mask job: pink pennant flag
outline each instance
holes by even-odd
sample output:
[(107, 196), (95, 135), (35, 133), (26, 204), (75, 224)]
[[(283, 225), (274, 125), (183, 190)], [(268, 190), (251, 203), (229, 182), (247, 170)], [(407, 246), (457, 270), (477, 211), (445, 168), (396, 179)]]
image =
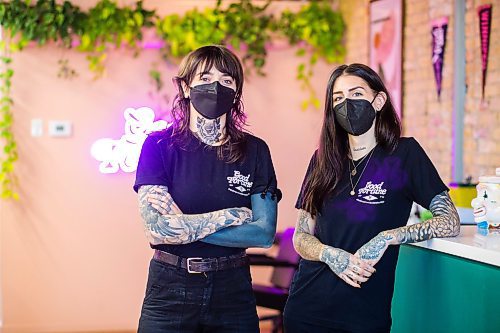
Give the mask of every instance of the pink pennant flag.
[(444, 65), (444, 55), (446, 43), (447, 30), (448, 24), (448, 17), (443, 17), (433, 21), (431, 33), (432, 33), (432, 61), (434, 72), (436, 84), (438, 99), (439, 101), (440, 97), (442, 84), (442, 73)]
[(484, 100), (484, 94), (486, 79), (489, 49), (490, 32), (491, 26), (492, 8), (492, 4), (480, 6), (477, 8), (479, 20), (479, 28), (481, 45), (482, 63), (482, 97)]

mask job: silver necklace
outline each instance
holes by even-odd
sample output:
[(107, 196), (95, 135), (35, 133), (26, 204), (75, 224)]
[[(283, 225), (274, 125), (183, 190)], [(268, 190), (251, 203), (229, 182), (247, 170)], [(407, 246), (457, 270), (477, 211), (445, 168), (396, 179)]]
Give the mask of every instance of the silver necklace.
[[(355, 171), (354, 173), (350, 170), (349, 174), (350, 182), (352, 190), (350, 191), (350, 195), (353, 196), (355, 195), (355, 188), (358, 184), (369, 162), (374, 151), (376, 146), (375, 146), (369, 154), (365, 155), (365, 157), (369, 155), (367, 162), (364, 167), (360, 174), (358, 179), (354, 185), (353, 186), (352, 178), (356, 173)], [(358, 166), (360, 165), (362, 161), (359, 164), (358, 162)], [(350, 168), (350, 163), (349, 165), (349, 170)]]
[(353, 166), (353, 170), (351, 171), (351, 175), (354, 176), (355, 176), (357, 172), (357, 168), (364, 160), (369, 154), (367, 154), (362, 158), (361, 158), (359, 162), (358, 161), (357, 165), (355, 164), (353, 158), (351, 161)]

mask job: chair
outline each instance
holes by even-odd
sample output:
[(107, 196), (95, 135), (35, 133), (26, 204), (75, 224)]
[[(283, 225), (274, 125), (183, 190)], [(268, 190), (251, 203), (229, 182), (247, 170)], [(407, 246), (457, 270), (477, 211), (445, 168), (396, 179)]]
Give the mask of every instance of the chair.
[(293, 238), (294, 228), (289, 228), (280, 234), (276, 234), (275, 243), (279, 245), (278, 253), (276, 257), (272, 257), (261, 254), (250, 254), (250, 265), (259, 266), (270, 266), (274, 267), (270, 281), (271, 285), (252, 284), (257, 306), (278, 310), (280, 314), (274, 315), (259, 317), (259, 321), (268, 320), (273, 320), (273, 328), (272, 332), (276, 333), (282, 330), (283, 322), (283, 312), (288, 295), (289, 287), (294, 274), (298, 266), (299, 256), (293, 246)]

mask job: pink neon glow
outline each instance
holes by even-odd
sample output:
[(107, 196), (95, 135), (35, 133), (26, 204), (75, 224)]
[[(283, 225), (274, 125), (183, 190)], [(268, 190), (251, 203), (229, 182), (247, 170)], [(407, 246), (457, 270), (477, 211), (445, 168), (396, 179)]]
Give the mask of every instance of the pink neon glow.
[(170, 124), (163, 120), (154, 121), (155, 115), (153, 109), (146, 107), (142, 107), (137, 109), (128, 108), (124, 111), (125, 123), (124, 134), (120, 139), (116, 140), (109, 138), (103, 138), (96, 141), (91, 148), (91, 154), (96, 160), (100, 162), (98, 170), (102, 173), (116, 173), (120, 169), (125, 172), (134, 172), (137, 168), (139, 157), (143, 143), (149, 133), (167, 128)]

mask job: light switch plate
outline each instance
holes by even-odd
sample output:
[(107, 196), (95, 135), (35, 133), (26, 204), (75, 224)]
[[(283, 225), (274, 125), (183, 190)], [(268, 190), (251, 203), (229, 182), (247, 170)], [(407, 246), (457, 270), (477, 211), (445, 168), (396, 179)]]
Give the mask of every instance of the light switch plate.
[(43, 134), (43, 120), (41, 119), (36, 118), (31, 120), (31, 136), (34, 137), (41, 137)]

